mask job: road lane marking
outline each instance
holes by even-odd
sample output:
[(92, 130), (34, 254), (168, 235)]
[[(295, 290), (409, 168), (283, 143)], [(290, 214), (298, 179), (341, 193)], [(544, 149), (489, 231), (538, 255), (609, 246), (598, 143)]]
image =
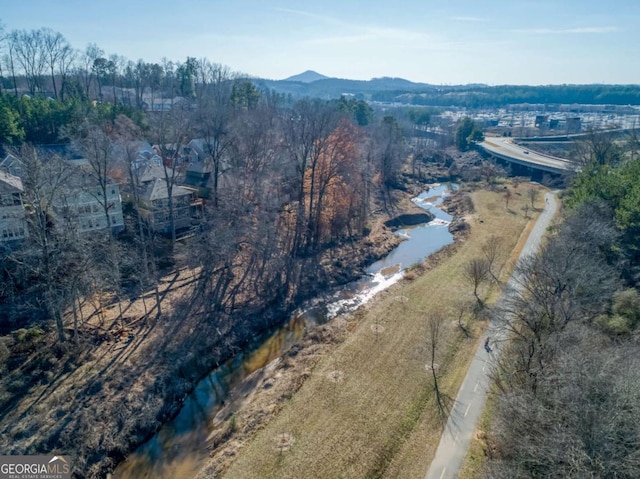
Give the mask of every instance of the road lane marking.
[[(442, 452), (449, 448), (462, 448), (462, 446), (468, 446), (467, 442), (471, 440), (466, 433), (458, 444), (458, 441), (460, 433), (453, 434), (452, 427), (450, 429), (449, 425), (453, 423), (450, 416), (447, 426), (446, 437), (444, 432), (443, 432), (440, 445), (444, 444), (447, 446), (442, 448), (436, 456), (443, 456), (447, 454)], [(473, 389), (474, 393), (478, 393), (480, 398), (483, 399), (487, 396), (486, 388), (490, 375), (477, 375), (477, 380), (477, 381)], [(444, 462), (452, 465), (452, 471), (455, 472), (459, 466), (458, 461), (456, 458), (447, 459), (443, 457), (436, 461), (441, 464)], [(476, 360), (489, 364), (492, 358), (487, 358), (485, 354), (477, 354), (481, 352), (478, 351), (474, 358), (473, 366), (477, 368)], [(540, 236), (547, 230), (541, 226), (539, 230), (537, 229), (533, 231), (531, 236), (527, 240), (529, 248), (524, 248), (527, 250), (533, 250), (531, 241), (534, 233)], [(514, 289), (521, 292), (524, 288), (518, 281), (514, 275), (512, 275), (509, 280), (509, 284), (514, 285)], [(441, 467), (441, 474), (438, 479), (444, 479), (448, 467), (434, 465), (433, 469), (429, 469), (428, 474), (433, 471), (433, 475), (437, 473), (437, 467)], [(477, 369), (472, 369), (471, 371), (467, 371), (467, 374), (460, 389), (466, 389), (467, 380), (473, 380), (468, 376), (473, 370), (473, 374), (477, 374)], [(462, 399), (459, 402), (456, 397), (456, 403), (454, 406), (454, 410), (459, 414), (459, 408), (463, 406), (464, 403)], [(507, 339), (506, 335), (502, 334), (495, 334), (494, 341), (502, 341)], [(472, 403), (471, 401), (466, 407), (464, 413), (465, 423)], [(550, 213), (541, 215), (544, 220), (550, 221), (552, 215)], [(539, 238), (534, 245), (536, 249), (539, 248)], [(479, 391), (479, 383), (483, 381), (483, 389)], [(486, 366), (484, 363), (481, 371), (486, 372)], [(500, 352), (501, 347), (496, 348), (496, 353)], [(454, 444), (450, 443), (451, 438), (453, 438)], [(469, 449), (465, 448), (463, 452), (465, 452)], [(524, 255), (522, 253), (520, 257), (521, 259)], [(504, 295), (507, 299), (510, 296)], [(447, 475), (447, 477), (451, 477), (453, 475)], [(475, 429), (476, 424), (472, 425)], [(557, 205), (553, 204), (554, 208)], [(543, 223), (537, 223), (540, 225)]]

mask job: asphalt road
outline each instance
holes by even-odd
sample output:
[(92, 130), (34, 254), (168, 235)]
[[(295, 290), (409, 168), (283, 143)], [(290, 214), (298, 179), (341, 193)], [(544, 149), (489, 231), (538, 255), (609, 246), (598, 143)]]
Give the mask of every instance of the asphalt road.
[[(484, 408), (489, 384), (489, 365), (491, 361), (496, 359), (500, 352), (502, 342), (505, 333), (497, 328), (495, 324), (491, 324), (482, 339), (457, 396), (434, 458), (424, 479), (452, 479), (457, 478), (481, 414)], [(545, 194), (545, 207), (535, 224), (523, 248), (520, 258), (533, 254), (538, 250), (541, 241), (557, 209), (557, 204), (554, 192)], [(502, 295), (498, 301), (505, 301), (505, 296), (512, 288), (519, 289), (518, 283), (512, 275)], [(484, 344), (487, 337), (490, 338), (491, 353), (485, 351)]]
[(572, 170), (576, 167), (569, 161), (564, 159), (542, 154), (532, 151), (513, 143), (511, 139), (502, 137), (486, 137), (484, 141), (479, 144), (481, 147), (490, 152), (499, 155), (503, 155), (517, 160), (546, 166), (560, 170)]

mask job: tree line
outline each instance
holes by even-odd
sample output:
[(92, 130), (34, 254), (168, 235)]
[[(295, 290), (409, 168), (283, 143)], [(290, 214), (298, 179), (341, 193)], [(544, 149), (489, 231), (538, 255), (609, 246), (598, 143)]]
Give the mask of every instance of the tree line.
[(635, 155), (621, 150), (618, 144), (599, 140), (585, 146), (584, 166), (565, 195), (568, 210), (565, 219), (539, 253), (517, 266), (516, 277), (521, 279), (522, 290), (514, 292), (503, 308), (495, 313), (497, 320), (508, 330), (510, 339), (494, 371), (496, 407), (487, 436), (486, 452), (489, 458), (485, 472), (488, 477), (504, 478), (571, 477), (631, 478), (640, 475), (637, 444), (640, 437), (640, 399), (637, 333), (640, 324), (638, 235), (637, 224), (640, 205), (636, 181), (640, 162)]
[(417, 105), (440, 106), (451, 106), (471, 108), (497, 108), (515, 104), (574, 104), (607, 105), (640, 105), (640, 88), (636, 85), (556, 85), (536, 86), (516, 85), (484, 86), (441, 87), (409, 92), (405, 90), (381, 91), (373, 93), (371, 98), (375, 101), (407, 103)]
[(23, 92), (32, 96), (43, 93), (51, 94), (52, 98), (63, 101), (72, 97), (102, 101), (123, 102), (141, 109), (145, 93), (171, 98), (178, 95), (191, 98), (197, 94), (196, 89), (214, 81), (220, 71), (207, 60), (189, 57), (183, 62), (164, 59), (160, 62), (133, 61), (115, 53), (107, 54), (95, 43), (88, 44), (83, 50), (74, 48), (62, 34), (47, 28), (5, 31), (0, 25), (0, 91), (9, 92), (17, 96)]

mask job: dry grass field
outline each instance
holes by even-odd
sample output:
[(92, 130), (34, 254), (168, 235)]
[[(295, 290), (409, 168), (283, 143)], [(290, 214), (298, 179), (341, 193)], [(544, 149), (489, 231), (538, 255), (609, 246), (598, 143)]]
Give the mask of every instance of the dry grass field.
[[(501, 238), (497, 274), (503, 283), (508, 274), (530, 223), (538, 214), (530, 209), (526, 218), (523, 209), (531, 201), (526, 191), (537, 186), (522, 183), (511, 195), (507, 210), (503, 187), (496, 191), (477, 190), (471, 194), (476, 212), (466, 217), (471, 229), (467, 237), (427, 260), (427, 265), (416, 268), (411, 280), (406, 279), (378, 296), (359, 313), (357, 325), (344, 342), (336, 345), (318, 362), (303, 385), (281, 410), (240, 452), (225, 474), (225, 478), (279, 478), (418, 478), (424, 476), (437, 447), (441, 430), (435, 405), (431, 372), (425, 367), (429, 361), (427, 319), (430, 313), (438, 311), (445, 319), (436, 357), (441, 391), (454, 398), (476, 348), (479, 335), (486, 322), (466, 314), (472, 337), (468, 339), (456, 325), (457, 305), (461, 300), (473, 303), (472, 287), (464, 278), (464, 268), (471, 260), (481, 257), (483, 245), (493, 236)], [(497, 296), (500, 284), (485, 284), (479, 293), (490, 303)], [(541, 194), (535, 206), (542, 207)]]

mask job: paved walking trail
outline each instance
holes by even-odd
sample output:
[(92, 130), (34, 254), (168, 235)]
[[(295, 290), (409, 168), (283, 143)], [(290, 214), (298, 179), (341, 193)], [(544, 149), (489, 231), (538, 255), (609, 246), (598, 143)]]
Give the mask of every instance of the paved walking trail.
[[(498, 331), (495, 324), (491, 324), (485, 333), (458, 393), (434, 458), (424, 479), (453, 479), (457, 478), (485, 404), (489, 383), (489, 362), (497, 357), (500, 352), (504, 332)], [(535, 253), (538, 249), (542, 239), (557, 209), (555, 192), (545, 193), (545, 207), (529, 235), (521, 253), (520, 259)], [(513, 273), (498, 302), (502, 302), (509, 291), (520, 289)], [(491, 353), (486, 352), (484, 346), (486, 338), (490, 338)]]

